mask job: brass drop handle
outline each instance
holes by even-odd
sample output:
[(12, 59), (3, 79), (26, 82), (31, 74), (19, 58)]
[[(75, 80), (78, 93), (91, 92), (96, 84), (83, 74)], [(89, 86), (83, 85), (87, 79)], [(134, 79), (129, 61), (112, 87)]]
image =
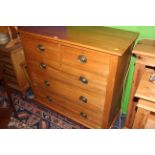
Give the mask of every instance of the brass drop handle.
[(44, 52), (45, 51), (45, 47), (41, 44), (39, 44), (38, 43), (37, 48), (40, 52)]
[(81, 75), (79, 79), (82, 83), (87, 84), (88, 84), (88, 80), (84, 77), (82, 76)]
[(83, 112), (80, 112), (80, 116), (86, 119), (87, 118), (87, 114)]
[(87, 103), (87, 101), (88, 101), (86, 97), (82, 96), (80, 96), (79, 100), (80, 98), (80, 102), (81, 100), (83, 103)]
[(81, 63), (86, 63), (87, 61), (87, 57), (83, 55), (79, 55), (78, 58), (78, 59), (80, 62)]
[(49, 87), (50, 85), (49, 81), (45, 80), (44, 82), (45, 86)]
[(44, 63), (40, 63), (40, 68), (42, 69), (46, 69), (47, 67), (48, 66)]
[(53, 100), (50, 96), (46, 96), (46, 98), (48, 102), (52, 102)]

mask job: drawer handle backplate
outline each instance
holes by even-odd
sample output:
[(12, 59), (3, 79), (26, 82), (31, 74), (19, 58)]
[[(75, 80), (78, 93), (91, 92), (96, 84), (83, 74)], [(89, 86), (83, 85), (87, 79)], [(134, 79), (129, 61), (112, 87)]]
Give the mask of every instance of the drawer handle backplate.
[(79, 80), (83, 83), (86, 84), (88, 84), (88, 80), (84, 77), (80, 76)]
[(86, 97), (82, 96), (80, 96), (79, 100), (80, 98), (80, 102), (81, 100), (83, 103), (87, 103), (87, 101), (88, 101)]
[(78, 58), (78, 59), (80, 62), (81, 63), (86, 63), (87, 61), (87, 57), (83, 55), (79, 55)]
[(80, 116), (86, 119), (87, 118), (87, 114), (83, 112), (80, 112)]
[(45, 47), (43, 45), (39, 44), (38, 43), (37, 48), (40, 52), (44, 52), (45, 51)]
[(49, 87), (50, 85), (49, 81), (45, 80), (44, 82), (45, 86)]
[(47, 67), (48, 66), (44, 63), (40, 63), (40, 68), (42, 69), (46, 69)]
[(48, 102), (52, 102), (53, 100), (50, 96), (46, 96), (46, 98)]

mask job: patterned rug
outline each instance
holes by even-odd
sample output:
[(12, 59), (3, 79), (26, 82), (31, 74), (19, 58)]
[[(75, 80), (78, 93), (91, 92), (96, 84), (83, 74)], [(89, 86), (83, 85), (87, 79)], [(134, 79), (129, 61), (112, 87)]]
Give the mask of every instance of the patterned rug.
[[(66, 117), (63, 116), (54, 111), (50, 110), (47, 108), (39, 104), (35, 101), (32, 99), (28, 99), (33, 97), (32, 93), (27, 93), (27, 95), (26, 96), (22, 96), (19, 92), (15, 91), (12, 94), (12, 98), (15, 105), (16, 110), (18, 117), (16, 119), (12, 113), (12, 117), (10, 119), (10, 123), (8, 124), (8, 128), (11, 129), (85, 129), (87, 128), (83, 126)], [(123, 127), (124, 122), (125, 118), (125, 115), (121, 115), (117, 120), (112, 128), (115, 129), (119, 129)], [(7, 96), (6, 98), (5, 92), (0, 91), (0, 105), (2, 106), (6, 106), (7, 102)]]

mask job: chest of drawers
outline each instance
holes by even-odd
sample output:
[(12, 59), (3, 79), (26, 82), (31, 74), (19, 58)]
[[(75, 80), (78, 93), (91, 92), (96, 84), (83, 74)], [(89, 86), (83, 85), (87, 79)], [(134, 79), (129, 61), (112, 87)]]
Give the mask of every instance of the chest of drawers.
[(131, 52), (134, 42), (137, 37), (137, 33), (128, 32), (105, 27), (31, 27), (25, 27), (20, 30), (20, 35), (24, 49), (26, 60), (31, 81), (31, 85), (36, 97), (36, 100), (48, 107), (80, 123), (89, 128), (109, 128), (120, 110), (124, 78), (127, 70), (130, 58)]

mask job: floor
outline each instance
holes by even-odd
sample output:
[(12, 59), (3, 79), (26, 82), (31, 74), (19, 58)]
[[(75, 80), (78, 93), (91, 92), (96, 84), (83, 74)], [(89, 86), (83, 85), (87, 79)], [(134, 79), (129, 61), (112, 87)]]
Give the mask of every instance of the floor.
[[(18, 91), (14, 91), (12, 94), (12, 98), (14, 102), (14, 104), (16, 108), (16, 113), (18, 114), (18, 118), (15, 118), (13, 114), (12, 115), (10, 118), (10, 122), (8, 124), (8, 128), (13, 129), (85, 129), (87, 128), (77, 123), (72, 120), (44, 107), (33, 100), (33, 94), (31, 90), (29, 89), (24, 97)], [(113, 126), (112, 129), (122, 129), (125, 121), (125, 115), (123, 114), (121, 114), (116, 121)], [(5, 91), (4, 93), (1, 89), (0, 94), (0, 106), (6, 106), (7, 104), (7, 98), (5, 95)]]

